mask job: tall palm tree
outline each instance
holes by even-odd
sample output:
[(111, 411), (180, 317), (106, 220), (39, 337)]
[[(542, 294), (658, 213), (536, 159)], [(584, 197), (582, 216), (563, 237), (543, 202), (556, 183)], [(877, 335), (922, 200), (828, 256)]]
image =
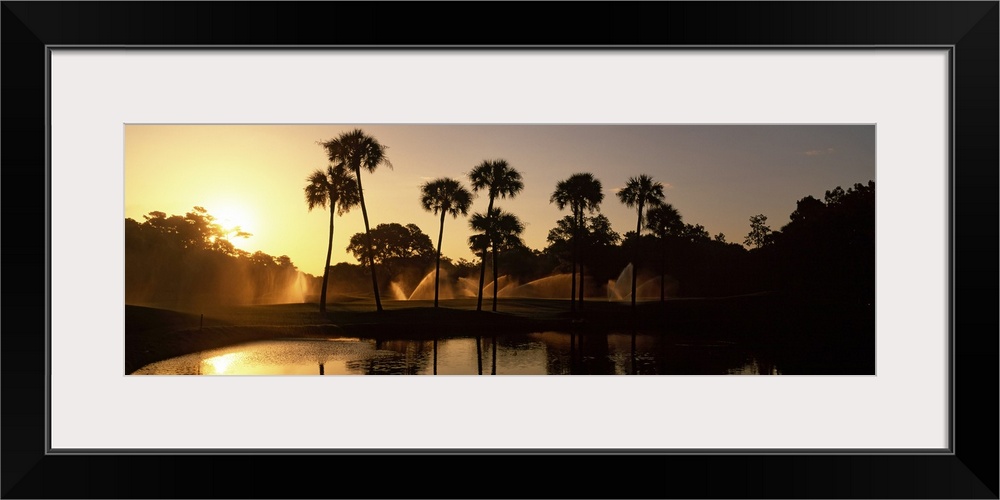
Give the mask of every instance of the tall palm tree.
[(436, 214), (440, 213), (440, 226), (435, 269), (435, 280), (434, 307), (438, 308), (439, 296), (439, 278), (441, 251), (443, 236), (443, 228), (446, 214), (450, 214), (456, 219), (459, 214), (466, 216), (472, 201), (472, 193), (456, 180), (448, 178), (441, 178), (426, 182), (421, 188), (421, 203), (424, 209)]
[(633, 264), (631, 291), (631, 305), (634, 311), (636, 300), (637, 279), (639, 239), (641, 232), (643, 217), (643, 211), (646, 206), (654, 207), (662, 204), (664, 199), (663, 186), (660, 182), (655, 182), (648, 175), (642, 174), (636, 177), (629, 178), (625, 187), (616, 192), (619, 200), (629, 208), (636, 207), (638, 213), (636, 235), (637, 239), (636, 254), (633, 259)]
[(334, 214), (342, 215), (358, 204), (359, 200), (356, 180), (353, 173), (342, 165), (338, 166), (329, 166), (325, 172), (317, 169), (306, 179), (308, 183), (304, 189), (307, 206), (309, 211), (316, 207), (325, 208), (329, 205), (330, 211), (328, 245), (324, 269), (319, 308), (321, 313), (326, 311), (327, 290), (334, 232)]
[[(524, 230), (524, 225), (516, 215), (494, 208), (489, 215), (474, 214), (470, 221), (470, 227), (480, 233), (470, 238), (470, 246), (487, 244), (491, 247), (492, 253), (493, 281), (493, 294), (492, 311), (497, 311), (498, 283), (498, 252), (523, 245), (520, 235)], [(485, 247), (483, 247), (483, 261), (485, 261)]]
[[(359, 128), (348, 132), (341, 133), (337, 138), (320, 143), (326, 150), (331, 163), (335, 165), (342, 165), (354, 172), (357, 183), (357, 190), (364, 220), (368, 248), (372, 248), (369, 222), (362, 185), (361, 174), (362, 168), (372, 174), (378, 167), (383, 165), (391, 169), (392, 165), (386, 155), (387, 147), (378, 142), (375, 138), (367, 135)], [(380, 299), (373, 254), (368, 250), (368, 260), (376, 306), (379, 313), (383, 310)]]
[(684, 231), (684, 224), (678, 211), (670, 203), (663, 203), (648, 210), (646, 216), (646, 221), (645, 225), (658, 239), (660, 246), (661, 258), (660, 269), (661, 267), (660, 286), (660, 301), (665, 302), (665, 286), (666, 254), (667, 242), (669, 238), (680, 236)]
[[(486, 215), (493, 214), (494, 199), (498, 196), (503, 198), (516, 196), (523, 188), (522, 176), (517, 170), (510, 166), (506, 160), (497, 159), (495, 160), (485, 160), (474, 168), (469, 174), (470, 181), (474, 191), (488, 190), (488, 205)], [(481, 312), (485, 274), (485, 260), (481, 260), (480, 275), (477, 303), (477, 310)], [(485, 256), (487, 246), (492, 243), (484, 239), (481, 243), (481, 253)]]
[[(580, 260), (580, 251), (581, 229), (584, 223), (584, 211), (592, 213), (599, 210), (599, 205), (604, 199), (601, 182), (589, 173), (578, 173), (571, 176), (567, 179), (557, 183), (556, 189), (550, 199), (550, 203), (555, 203), (559, 209), (570, 208), (573, 218), (573, 268), (571, 280), (571, 311), (576, 311), (576, 296), (577, 284), (576, 280), (577, 264)], [(582, 267), (581, 265), (581, 284), (580, 288), (582, 293)], [(581, 307), (582, 305), (582, 294), (581, 292)]]

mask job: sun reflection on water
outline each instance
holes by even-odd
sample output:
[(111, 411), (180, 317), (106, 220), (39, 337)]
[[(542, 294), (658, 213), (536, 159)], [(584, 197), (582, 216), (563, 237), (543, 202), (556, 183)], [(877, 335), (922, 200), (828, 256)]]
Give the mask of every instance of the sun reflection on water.
[(328, 339), (289, 339), (252, 342), (236, 346), (190, 354), (150, 364), (138, 370), (136, 374), (215, 375), (361, 375), (366, 374), (513, 375), (574, 374), (707, 374), (726, 374), (739, 375), (784, 373), (771, 357), (758, 357), (755, 352), (740, 349), (729, 344), (707, 343), (703, 345), (672, 341), (661, 335), (624, 333), (573, 335), (562, 332), (538, 332), (526, 334), (498, 335), (495, 342), (491, 336), (481, 336), (478, 349), (476, 337), (441, 338), (436, 342), (423, 339), (374, 339), (359, 337)]
[(203, 360), (201, 373), (209, 375), (214, 374), (225, 374), (227, 369), (240, 357), (240, 353), (231, 353), (223, 355), (217, 356)]

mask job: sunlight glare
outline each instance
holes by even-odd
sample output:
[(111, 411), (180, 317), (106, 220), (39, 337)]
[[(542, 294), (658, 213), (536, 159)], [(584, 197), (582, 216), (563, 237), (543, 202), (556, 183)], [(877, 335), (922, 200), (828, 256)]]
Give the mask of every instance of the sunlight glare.
[(253, 234), (255, 223), (252, 210), (235, 203), (227, 203), (212, 207), (207, 207), (208, 213), (215, 218), (215, 222), (221, 226), (229, 234), (228, 238), (231, 243), (238, 248), (244, 248), (245, 244), (252, 236), (247, 238), (240, 237), (236, 237), (237, 228), (241, 231), (248, 233)]
[(227, 368), (239, 357), (239, 353), (231, 353), (227, 354), (205, 359), (202, 363), (202, 374), (225, 374)]

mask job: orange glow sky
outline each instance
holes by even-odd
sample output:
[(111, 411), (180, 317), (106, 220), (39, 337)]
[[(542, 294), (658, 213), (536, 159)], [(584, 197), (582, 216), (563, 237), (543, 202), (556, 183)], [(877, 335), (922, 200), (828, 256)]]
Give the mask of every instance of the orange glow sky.
[[(525, 187), (516, 198), (497, 201), (499, 206), (519, 216), (527, 224), (523, 238), (530, 248), (543, 249), (548, 231), (566, 213), (548, 202), (557, 182), (579, 172), (591, 172), (603, 183), (605, 199), (600, 208), (620, 235), (635, 228), (636, 212), (623, 206), (613, 194), (632, 176), (645, 173), (666, 185), (666, 200), (679, 210), (686, 223), (701, 224), (714, 236), (722, 231), (729, 242), (741, 243), (749, 230), (749, 217), (763, 212), (773, 230), (786, 224), (797, 200), (809, 195), (822, 199), (825, 190), (876, 180), (875, 125), (716, 126), (712, 125), (126, 125), (125, 130), (125, 217), (141, 221), (151, 210), (181, 215), (200, 205), (225, 224), (238, 224), (254, 235), (250, 239), (233, 239), (235, 246), (250, 251), (260, 250), (275, 256), (288, 255), (299, 270), (321, 276), (328, 234), (328, 212), (318, 209), (308, 212), (303, 192), (308, 174), (327, 165), (325, 150), (317, 144), (358, 126), (384, 144), (394, 168), (361, 173), (371, 226), (386, 222), (415, 223), (436, 243), (440, 219), (421, 208), (419, 185), (440, 176), (455, 177), (468, 187), (467, 173), (484, 159), (503, 158), (522, 173)], [(360, 207), (336, 219), (332, 264), (357, 261), (345, 250), (350, 236), (364, 230)], [(442, 254), (448, 257), (474, 259), (467, 245), (469, 220), (446, 218)], [(484, 193), (475, 198), (472, 211), (484, 211), (488, 201)]]

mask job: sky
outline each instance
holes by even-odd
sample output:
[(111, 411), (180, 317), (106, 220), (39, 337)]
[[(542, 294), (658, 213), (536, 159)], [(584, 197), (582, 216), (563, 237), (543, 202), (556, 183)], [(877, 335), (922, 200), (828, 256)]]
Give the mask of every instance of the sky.
[[(371, 228), (382, 223), (416, 224), (436, 244), (440, 218), (421, 208), (420, 185), (440, 177), (452, 177), (470, 189), (468, 171), (486, 159), (503, 159), (522, 174), (525, 189), (514, 198), (496, 200), (496, 205), (520, 217), (526, 226), (522, 237), (528, 248), (544, 249), (548, 232), (567, 212), (549, 201), (557, 183), (575, 173), (590, 172), (602, 183), (605, 197), (600, 209), (620, 235), (635, 229), (637, 211), (620, 203), (614, 193), (631, 177), (645, 173), (665, 186), (665, 201), (675, 206), (687, 224), (701, 224), (713, 236), (723, 232), (728, 242), (743, 243), (752, 215), (765, 214), (769, 226), (776, 230), (786, 224), (799, 199), (810, 195), (822, 200), (825, 190), (876, 180), (876, 125), (342, 125), (125, 125), (125, 217), (142, 222), (145, 214), (155, 211), (181, 215), (200, 205), (226, 227), (238, 225), (254, 236), (231, 239), (236, 247), (252, 252), (259, 250), (275, 256), (287, 255), (301, 271), (321, 276), (328, 242), (329, 211), (318, 207), (309, 212), (304, 195), (307, 175), (328, 165), (325, 149), (319, 144), (357, 127), (386, 146), (393, 169), (381, 167), (373, 173), (361, 172)], [(360, 207), (336, 218), (332, 262), (359, 263), (345, 250), (351, 235), (365, 231)], [(468, 217), (445, 218), (442, 256), (474, 260), (468, 245)], [(471, 212), (485, 212), (489, 197), (482, 191), (473, 201)]]

